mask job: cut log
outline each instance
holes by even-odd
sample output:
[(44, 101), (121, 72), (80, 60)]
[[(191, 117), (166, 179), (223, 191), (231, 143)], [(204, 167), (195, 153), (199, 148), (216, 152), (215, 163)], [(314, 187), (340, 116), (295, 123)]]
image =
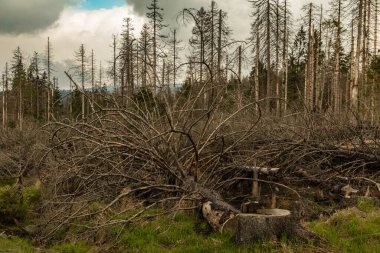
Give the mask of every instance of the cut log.
[(204, 203), (202, 207), (202, 212), (204, 217), (208, 222), (211, 227), (216, 231), (222, 232), (224, 224), (228, 221), (234, 218), (235, 214), (229, 210), (217, 208), (219, 207), (209, 201), (205, 203)]
[(292, 216), (290, 211), (281, 209), (260, 209), (257, 214), (238, 214), (235, 219), (237, 220), (236, 236), (235, 239), (237, 244), (242, 245), (246, 245), (261, 240), (269, 239), (270, 240), (279, 240), (284, 234), (288, 238), (295, 238), (307, 241), (319, 239), (314, 233), (308, 231), (302, 227), (296, 219)]

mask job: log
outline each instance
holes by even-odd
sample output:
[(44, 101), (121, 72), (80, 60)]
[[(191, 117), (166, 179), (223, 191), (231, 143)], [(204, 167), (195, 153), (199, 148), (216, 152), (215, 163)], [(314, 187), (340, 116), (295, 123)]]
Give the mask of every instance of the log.
[(204, 203), (202, 207), (202, 210), (203, 216), (207, 221), (212, 228), (216, 231), (222, 232), (223, 230), (224, 224), (235, 217), (235, 213), (234, 213), (229, 210), (218, 208), (218, 206), (213, 203), (209, 201), (205, 203)]
[(320, 238), (313, 233), (303, 228), (297, 220), (292, 216), (290, 211), (282, 209), (262, 209), (257, 211), (257, 214), (238, 214), (235, 219), (237, 220), (236, 234), (235, 239), (237, 244), (242, 245), (246, 245), (261, 240), (269, 239), (277, 241), (284, 235), (288, 238), (295, 238), (307, 241), (311, 240), (314, 241), (320, 241)]
[(225, 232), (231, 232), (235, 233), (236, 242), (242, 245), (263, 239), (280, 239), (282, 235), (303, 240), (307, 242), (310, 240), (316, 242), (322, 241), (319, 237), (305, 229), (301, 226), (298, 219), (287, 210), (279, 209), (259, 209), (256, 214), (243, 214), (224, 200), (217, 192), (206, 188), (197, 183), (192, 180), (189, 180), (184, 183), (188, 191), (193, 193), (194, 197), (198, 195), (202, 201), (202, 214), (214, 231)]

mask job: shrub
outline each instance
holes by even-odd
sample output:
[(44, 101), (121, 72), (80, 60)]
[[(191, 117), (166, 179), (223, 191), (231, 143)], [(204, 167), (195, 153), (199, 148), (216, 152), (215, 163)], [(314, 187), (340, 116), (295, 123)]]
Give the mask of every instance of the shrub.
[(28, 187), (24, 188), (21, 193), (15, 186), (10, 185), (0, 186), (0, 223), (9, 224), (13, 224), (15, 219), (19, 221), (24, 221), (25, 218), (31, 206), (39, 201), (41, 196), (41, 192), (39, 188), (35, 187)]

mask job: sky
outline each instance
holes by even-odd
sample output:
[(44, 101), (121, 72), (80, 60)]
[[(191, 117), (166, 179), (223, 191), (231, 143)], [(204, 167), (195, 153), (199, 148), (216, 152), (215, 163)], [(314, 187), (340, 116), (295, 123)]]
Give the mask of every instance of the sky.
[[(88, 52), (94, 50), (97, 66), (101, 63), (103, 67), (107, 67), (112, 56), (112, 50), (111, 46), (113, 34), (120, 35), (124, 18), (131, 17), (137, 35), (146, 20), (145, 15), (146, 7), (152, 0), (0, 0), (0, 74), (4, 70), (5, 63), (10, 61), (14, 51), (19, 45), (27, 61), (34, 52), (38, 52), (43, 59), (48, 36), (53, 47), (54, 75), (58, 77), (60, 88), (68, 89), (68, 81), (62, 72), (70, 69), (74, 63), (74, 56), (79, 47), (83, 43)], [(219, 7), (228, 11), (229, 17), (228, 22), (233, 31), (233, 38), (240, 40), (248, 38), (250, 26), (250, 3), (246, 0), (215, 0)], [(197, 8), (210, 5), (211, 0), (159, 0), (160, 4), (165, 10), (165, 22), (171, 26), (179, 29), (183, 41), (187, 42), (189, 35), (190, 28), (176, 22), (177, 13), (184, 8)], [(306, 0), (289, 0), (296, 19), (300, 14), (300, 9)], [(327, 4), (329, 0), (312, 0), (318, 4)]]

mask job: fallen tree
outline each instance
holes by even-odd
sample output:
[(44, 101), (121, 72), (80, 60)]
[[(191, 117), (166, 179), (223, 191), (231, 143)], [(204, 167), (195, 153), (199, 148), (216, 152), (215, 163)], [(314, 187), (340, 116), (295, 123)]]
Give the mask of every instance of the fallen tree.
[[(337, 145), (327, 145), (321, 136), (312, 137), (310, 132), (295, 131), (287, 125), (275, 122), (269, 123), (267, 118), (263, 119), (256, 103), (248, 101), (232, 107), (226, 101), (226, 95), (221, 87), (212, 101), (205, 103), (204, 98), (208, 91), (205, 87), (194, 87), (178, 95), (175, 101), (164, 96), (132, 97), (127, 108), (117, 104), (117, 98), (108, 98), (115, 103), (106, 109), (93, 102), (96, 111), (85, 120), (70, 122), (53, 122), (44, 128), (51, 135), (50, 149), (39, 165), (42, 185), (52, 193), (39, 211), (43, 214), (37, 239), (41, 241), (51, 241), (59, 231), (66, 230), (82, 222), (95, 219), (96, 223), (85, 226), (87, 233), (103, 227), (129, 223), (137, 220), (142, 213), (153, 207), (161, 209), (163, 213), (185, 210), (202, 210), (203, 216), (215, 231), (222, 231), (226, 224), (236, 217), (244, 217), (240, 209), (246, 198), (250, 203), (258, 201), (255, 210), (265, 208), (265, 199), (271, 199), (271, 206), (275, 209), (276, 194), (290, 192), (297, 201), (303, 202), (303, 193), (292, 189), (294, 185), (309, 181), (332, 192), (335, 188), (332, 184), (339, 183), (338, 191), (356, 176), (359, 168), (371, 164), (374, 160), (365, 160), (373, 156), (351, 157)], [(254, 219), (266, 229), (291, 226), (298, 229), (292, 230), (283, 229), (281, 233), (307, 240), (315, 240), (315, 236), (300, 226), (299, 219), (303, 214), (280, 218), (278, 222), (272, 222), (273, 215), (262, 220), (263, 216), (248, 215), (248, 220)], [(142, 210), (126, 218), (120, 219), (119, 215)], [(254, 178), (255, 170), (264, 174), (265, 178)], [(364, 182), (373, 187), (377, 179), (372, 178)], [(259, 232), (266, 238), (269, 233)], [(280, 236), (275, 232), (270, 238)], [(343, 173), (348, 180), (340, 178)], [(344, 156), (347, 160), (338, 162)], [(293, 210), (299, 214), (303, 211)], [(364, 181), (358, 180), (359, 185)], [(256, 235), (250, 239), (257, 239)]]

